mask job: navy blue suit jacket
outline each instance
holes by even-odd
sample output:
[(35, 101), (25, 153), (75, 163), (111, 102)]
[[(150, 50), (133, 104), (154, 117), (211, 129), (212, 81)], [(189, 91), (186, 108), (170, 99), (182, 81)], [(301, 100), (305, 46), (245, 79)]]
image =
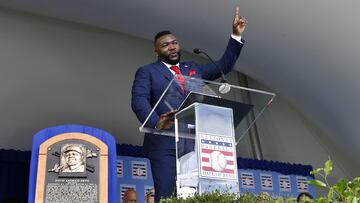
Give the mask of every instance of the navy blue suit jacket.
[[(171, 80), (172, 80), (174, 76), (166, 66), (159, 60), (151, 64), (145, 65), (139, 68), (136, 73), (132, 88), (132, 109), (141, 123), (145, 121), (151, 110), (159, 99)], [(209, 80), (214, 80), (220, 77), (221, 74), (216, 66), (212, 63), (200, 65), (193, 62), (180, 62), (180, 69), (182, 74), (188, 76), (191, 69), (197, 73), (191, 76), (194, 77)], [(231, 38), (230, 39), (224, 54), (219, 60), (215, 61), (225, 74), (232, 70), (240, 53), (243, 44)], [(175, 142), (173, 137), (150, 134), (145, 134), (143, 145), (145, 152), (162, 149), (175, 149)], [(156, 109), (154, 114), (147, 122), (149, 128), (155, 128), (161, 114), (169, 111), (169, 109), (166, 105), (160, 104)], [(180, 96), (172, 98), (170, 102), (173, 107), (176, 108), (181, 104), (185, 97), (178, 94)]]

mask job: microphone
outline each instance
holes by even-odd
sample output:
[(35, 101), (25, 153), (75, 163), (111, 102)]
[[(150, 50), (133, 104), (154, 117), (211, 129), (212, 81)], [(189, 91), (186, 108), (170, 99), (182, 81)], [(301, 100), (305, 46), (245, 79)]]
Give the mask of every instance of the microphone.
[(222, 70), (213, 60), (207, 53), (203, 51), (198, 48), (194, 48), (193, 51), (195, 54), (199, 54), (201, 53), (205, 55), (217, 68), (221, 74), (221, 82), (223, 83), (219, 88), (219, 92), (223, 94), (225, 94), (229, 92), (231, 87), (228, 81), (225, 77), (225, 75)]

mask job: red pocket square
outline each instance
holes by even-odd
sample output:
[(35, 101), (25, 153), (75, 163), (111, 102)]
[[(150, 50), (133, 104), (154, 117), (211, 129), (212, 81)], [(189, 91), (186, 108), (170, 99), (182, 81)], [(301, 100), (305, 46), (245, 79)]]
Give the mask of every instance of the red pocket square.
[(196, 71), (192, 69), (191, 69), (189, 73), (189, 76), (192, 76), (196, 74)]

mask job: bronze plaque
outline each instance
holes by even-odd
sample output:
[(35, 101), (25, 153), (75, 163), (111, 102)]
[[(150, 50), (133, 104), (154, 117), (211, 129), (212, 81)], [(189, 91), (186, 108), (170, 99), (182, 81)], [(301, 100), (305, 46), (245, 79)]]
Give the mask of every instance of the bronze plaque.
[[(52, 203), (53, 202), (75, 202), (94, 203), (103, 202), (105, 191), (107, 199), (107, 146), (104, 150), (104, 143), (91, 136), (80, 133), (68, 133), (56, 136), (41, 144), (39, 156), (36, 198), (40, 202)], [(102, 172), (106, 172), (106, 179), (105, 181)], [(94, 144), (94, 139), (98, 140)], [(106, 158), (106, 165), (105, 163), (104, 158)], [(100, 147), (98, 143), (102, 144)]]

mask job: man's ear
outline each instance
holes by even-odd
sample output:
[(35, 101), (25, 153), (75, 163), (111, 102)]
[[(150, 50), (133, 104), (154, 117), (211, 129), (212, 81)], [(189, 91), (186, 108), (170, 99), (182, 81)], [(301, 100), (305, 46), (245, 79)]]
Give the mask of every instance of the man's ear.
[(154, 52), (157, 58), (159, 56), (156, 50), (154, 50)]

